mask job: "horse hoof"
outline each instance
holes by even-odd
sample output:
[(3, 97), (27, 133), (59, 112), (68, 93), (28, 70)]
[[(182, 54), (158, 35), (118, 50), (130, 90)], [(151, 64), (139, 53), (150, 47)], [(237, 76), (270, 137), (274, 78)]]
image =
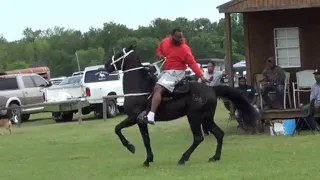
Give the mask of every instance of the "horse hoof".
[(220, 160), (220, 158), (213, 157), (209, 159), (208, 162), (215, 162)]
[(127, 149), (133, 154), (135, 154), (136, 149), (134, 145), (130, 144), (128, 144)]
[(181, 161), (181, 159), (178, 163), (178, 166), (184, 165), (185, 163), (185, 161)]
[(143, 167), (150, 167), (150, 163), (146, 162), (144, 162), (143, 165)]

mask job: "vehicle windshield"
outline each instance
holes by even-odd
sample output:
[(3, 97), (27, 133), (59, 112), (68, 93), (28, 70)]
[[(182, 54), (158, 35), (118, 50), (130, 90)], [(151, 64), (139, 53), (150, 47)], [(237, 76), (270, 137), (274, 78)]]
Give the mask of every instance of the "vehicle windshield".
[(16, 78), (17, 77), (1, 77), (0, 75), (0, 91), (7, 90), (15, 90), (19, 88), (18, 85)]
[(80, 83), (82, 76), (82, 75), (78, 76), (74, 76), (68, 77), (61, 81), (61, 84), (60, 82), (59, 86), (63, 85), (74, 84)]
[(84, 81), (86, 83), (103, 82), (108, 81), (112, 81), (119, 80), (119, 73), (116, 71), (113, 72), (109, 74), (104, 70), (102, 70), (98, 69), (98, 70), (87, 71), (85, 74)]

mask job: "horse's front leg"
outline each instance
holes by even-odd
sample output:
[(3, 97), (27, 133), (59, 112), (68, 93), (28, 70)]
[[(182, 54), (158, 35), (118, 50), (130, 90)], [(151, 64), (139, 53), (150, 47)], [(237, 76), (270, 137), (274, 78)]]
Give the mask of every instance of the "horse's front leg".
[(153, 162), (153, 156), (154, 158), (150, 142), (150, 138), (148, 130), (148, 125), (146, 124), (138, 124), (142, 138), (143, 138), (143, 142), (146, 149), (147, 157), (143, 164), (143, 166), (148, 167), (150, 166), (150, 162)]
[(117, 125), (116, 124), (115, 131), (115, 132), (118, 136), (123, 145), (132, 153), (134, 154), (135, 152), (135, 146), (130, 143), (125, 137), (122, 133), (121, 131), (123, 128), (127, 128), (132, 126), (136, 124), (137, 123), (136, 118), (136, 116), (132, 117), (129, 117), (128, 115), (128, 117)]

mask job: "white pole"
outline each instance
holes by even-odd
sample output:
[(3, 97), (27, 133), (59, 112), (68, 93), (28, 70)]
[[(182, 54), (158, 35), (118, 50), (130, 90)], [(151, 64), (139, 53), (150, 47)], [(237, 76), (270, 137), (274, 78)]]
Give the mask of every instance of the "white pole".
[(81, 70), (79, 61), (78, 56), (76, 51), (75, 53), (78, 67), (78, 71), (80, 72)]

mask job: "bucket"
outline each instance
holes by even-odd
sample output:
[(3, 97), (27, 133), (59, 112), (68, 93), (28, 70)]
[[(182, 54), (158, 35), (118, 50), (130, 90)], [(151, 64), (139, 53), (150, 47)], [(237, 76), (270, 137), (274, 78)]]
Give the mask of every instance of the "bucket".
[(287, 119), (283, 121), (284, 135), (292, 135), (294, 132), (296, 127), (296, 123), (295, 119)]

